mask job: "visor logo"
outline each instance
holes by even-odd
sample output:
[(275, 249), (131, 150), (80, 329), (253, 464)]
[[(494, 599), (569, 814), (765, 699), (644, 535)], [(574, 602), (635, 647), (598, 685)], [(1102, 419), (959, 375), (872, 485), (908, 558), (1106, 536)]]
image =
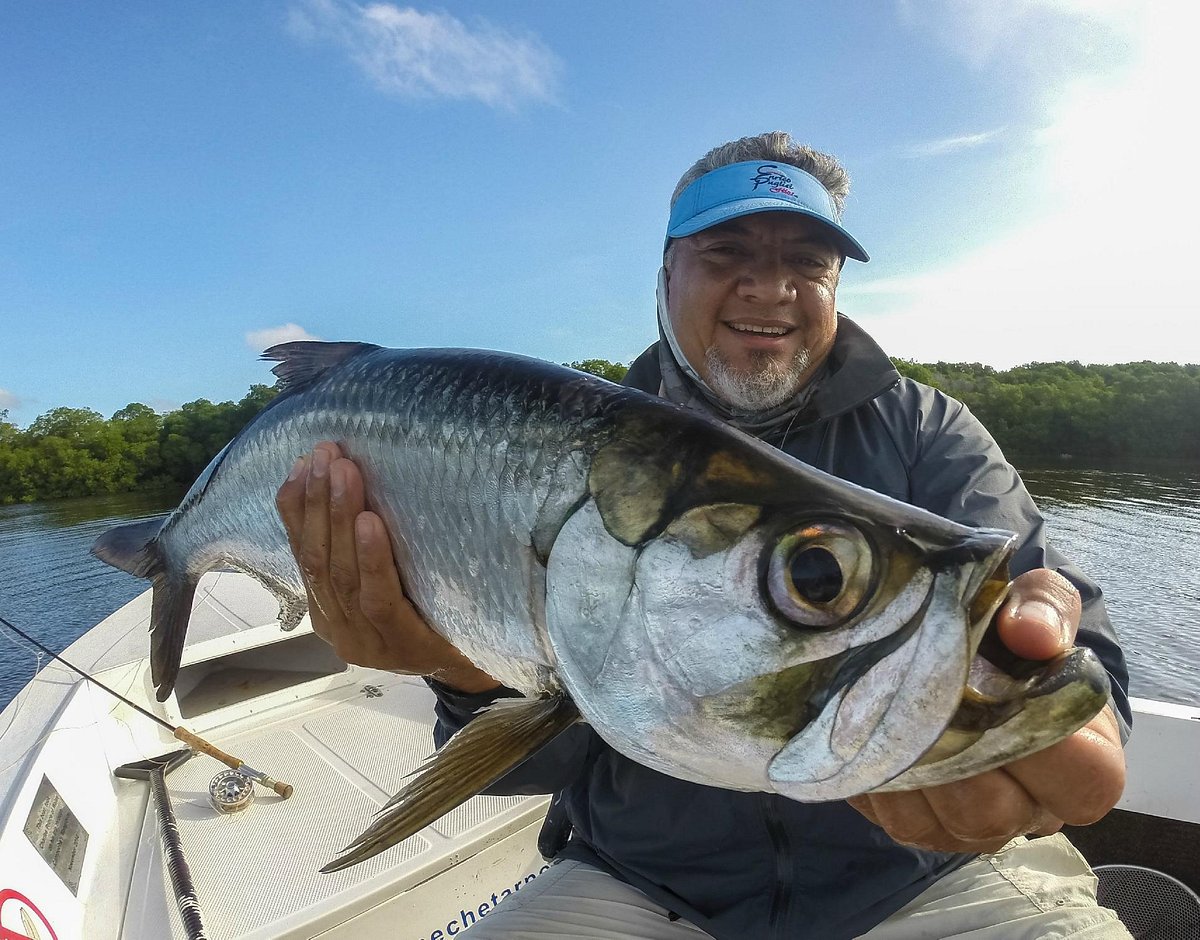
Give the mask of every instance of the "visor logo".
[(763, 164), (758, 167), (757, 174), (751, 179), (754, 184), (752, 191), (756, 191), (760, 185), (765, 185), (772, 194), (778, 194), (790, 197), (797, 198), (795, 193), (791, 188), (792, 181), (790, 177), (780, 171), (779, 166), (772, 164)]

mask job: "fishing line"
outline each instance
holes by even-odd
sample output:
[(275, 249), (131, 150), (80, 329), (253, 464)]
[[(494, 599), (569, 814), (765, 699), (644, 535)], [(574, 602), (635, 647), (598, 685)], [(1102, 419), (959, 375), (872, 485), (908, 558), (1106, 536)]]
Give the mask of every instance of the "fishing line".
[[(8, 642), (34, 656), (35, 660), (34, 668), (29, 680), (23, 683), (18, 689), (9, 704), (15, 703), (8, 725), (0, 733), (0, 740), (2, 740), (15, 723), (23, 708), (29, 681), (33, 680), (42, 669), (43, 653), (39, 650), (25, 645), (18, 639), (1, 630), (0, 632)], [(0, 771), (4, 771), (17, 762), (15, 760), (12, 764), (0, 767)], [(35, 743), (40, 743), (47, 735)], [(22, 759), (24, 754), (16, 760)], [(7, 705), (4, 710), (9, 710)]]
[(133, 709), (171, 732), (174, 737), (191, 747), (215, 758), (233, 769), (237, 770), (286, 799), (291, 796), (293, 789), (291, 785), (274, 779), (250, 766), (245, 762), (225, 752), (181, 726), (175, 726), (132, 701), (67, 661), (0, 615), (0, 624), (20, 636), (56, 661), (67, 667)]
[[(9, 733), (26, 706), (26, 701), (33, 690), (30, 684), (42, 671), (42, 662), (46, 655), (39, 644), (35, 646), (21, 637), (12, 635), (4, 626), (14, 626), (1, 617), (0, 635), (13, 646), (35, 657), (35, 667), (29, 682), (25, 683), (12, 699), (7, 710), (11, 711), (10, 720), (0, 734), (0, 741)], [(55, 725), (38, 736), (6, 765), (0, 765), (0, 773), (4, 773), (24, 760), (29, 753), (57, 734), (96, 728), (103, 719), (98, 717), (79, 725)], [(104, 713), (125, 731), (131, 742), (135, 741), (133, 731), (127, 722), (115, 714), (121, 703), (120, 698)], [(124, 637), (136, 627), (131, 627), (109, 645), (109, 650), (116, 646)], [(56, 665), (52, 658), (47, 665), (46, 670)], [(137, 677), (131, 677), (126, 692), (133, 684)]]
[[(97, 727), (103, 719), (97, 717), (82, 725), (58, 725), (47, 730), (33, 741), (7, 765), (0, 765), (0, 774), (21, 762), (34, 749), (57, 734)], [(35, 658), (35, 667), (28, 680), (34, 680), (42, 670), (42, 665), (45, 655), (41, 650), (12, 635), (0, 625), (0, 635), (17, 649), (27, 652)], [(32, 690), (27, 680), (12, 699), (8, 710), (12, 712), (8, 723), (0, 732), (0, 741), (7, 735), (25, 708), (28, 696)], [(116, 715), (121, 703), (118, 699), (105, 711), (105, 715), (123, 729), (131, 742), (135, 742), (134, 732), (128, 722)], [(104, 652), (106, 654), (118, 646), (132, 632), (139, 628), (136, 623), (114, 638)], [(137, 681), (137, 674), (130, 675), (124, 692), (128, 693)], [(52, 659), (47, 665), (47, 670), (55, 664)]]

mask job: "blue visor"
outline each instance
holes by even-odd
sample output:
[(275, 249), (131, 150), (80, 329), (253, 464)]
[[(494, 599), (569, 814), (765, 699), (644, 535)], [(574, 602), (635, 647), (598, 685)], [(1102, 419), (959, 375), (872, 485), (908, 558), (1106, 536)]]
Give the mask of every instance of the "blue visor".
[(729, 220), (753, 213), (769, 211), (791, 211), (800, 213), (823, 223), (846, 256), (864, 262), (870, 258), (860, 244), (839, 224), (833, 199), (823, 185), (814, 177), (799, 168), (783, 163), (760, 161), (747, 161), (724, 166), (709, 172), (693, 182), (682, 192), (672, 208), (667, 231), (667, 239), (687, 236)]

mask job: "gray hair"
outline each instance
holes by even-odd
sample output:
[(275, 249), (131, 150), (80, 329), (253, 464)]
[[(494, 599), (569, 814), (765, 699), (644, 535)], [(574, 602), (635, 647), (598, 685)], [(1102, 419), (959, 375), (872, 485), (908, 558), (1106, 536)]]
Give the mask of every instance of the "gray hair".
[(705, 174), (720, 167), (744, 161), (761, 160), (786, 163), (804, 170), (821, 182), (832, 198), (837, 217), (840, 221), (850, 182), (848, 174), (835, 157), (794, 142), (787, 132), (775, 131), (741, 138), (716, 147), (702, 157), (685, 172), (677, 184), (670, 201), (672, 208), (685, 188)]

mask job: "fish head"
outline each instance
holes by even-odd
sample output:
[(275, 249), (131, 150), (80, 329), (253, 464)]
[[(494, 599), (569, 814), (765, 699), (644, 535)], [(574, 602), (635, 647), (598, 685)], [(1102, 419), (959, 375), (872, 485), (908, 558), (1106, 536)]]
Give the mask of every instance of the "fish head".
[[(593, 469), (592, 497), (569, 518), (550, 557), (547, 621), (564, 683), (597, 733), (626, 755), (663, 772), (710, 785), (777, 792), (805, 801), (840, 799), (881, 787), (910, 769), (938, 745), (971, 695), (972, 664), (1007, 586), (1005, 571), (1016, 538), (1009, 532), (963, 526), (816, 470), (721, 425), (719, 434), (656, 442), (645, 432), (610, 455), (637, 488), (617, 494), (601, 459)], [(991, 710), (1001, 725), (1015, 710), (1011, 698)], [(656, 443), (655, 456), (629, 471), (649, 442)], [(970, 773), (946, 763), (931, 776)]]

